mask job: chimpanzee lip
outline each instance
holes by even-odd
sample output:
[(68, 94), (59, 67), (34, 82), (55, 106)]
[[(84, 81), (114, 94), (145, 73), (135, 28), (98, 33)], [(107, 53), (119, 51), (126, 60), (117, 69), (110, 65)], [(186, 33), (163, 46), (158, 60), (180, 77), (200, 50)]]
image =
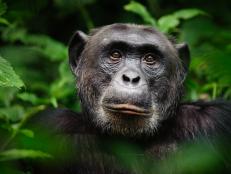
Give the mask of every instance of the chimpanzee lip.
[(105, 104), (104, 103), (103, 108), (112, 112), (121, 113), (126, 115), (143, 116), (149, 116), (151, 115), (151, 111), (134, 105), (130, 104)]

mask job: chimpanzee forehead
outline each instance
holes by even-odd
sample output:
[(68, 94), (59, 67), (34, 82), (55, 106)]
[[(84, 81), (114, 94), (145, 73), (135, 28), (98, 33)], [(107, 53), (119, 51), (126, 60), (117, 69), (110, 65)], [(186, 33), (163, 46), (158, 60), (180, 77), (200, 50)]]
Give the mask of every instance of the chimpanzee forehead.
[(104, 29), (102, 33), (99, 34), (99, 44), (105, 45), (113, 41), (118, 41), (125, 42), (132, 45), (137, 45), (150, 44), (160, 48), (165, 49), (170, 43), (166, 37), (162, 34), (154, 29), (150, 28), (151, 27), (146, 27), (134, 25), (125, 25), (121, 24), (119, 25), (113, 25), (109, 27)]

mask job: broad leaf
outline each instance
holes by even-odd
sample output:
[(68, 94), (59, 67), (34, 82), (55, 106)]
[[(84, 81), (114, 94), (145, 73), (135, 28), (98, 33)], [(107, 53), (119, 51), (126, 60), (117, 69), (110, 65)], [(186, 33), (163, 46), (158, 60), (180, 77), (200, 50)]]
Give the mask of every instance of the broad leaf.
[(158, 28), (163, 32), (168, 32), (170, 28), (171, 29), (174, 28), (178, 26), (180, 22), (179, 19), (178, 20), (175, 16), (171, 15), (167, 15), (162, 17), (158, 20)]
[(22, 28), (16, 28), (13, 26), (11, 27), (9, 27), (9, 29), (5, 31), (3, 35), (3, 39), (6, 41), (14, 42), (19, 41), (25, 44), (26, 45), (33, 46), (35, 50), (39, 51), (41, 53), (51, 60), (54, 61), (66, 60), (67, 56), (67, 47), (62, 43), (51, 38), (51, 37), (44, 35), (32, 34), (28, 34), (26, 30)]
[(146, 7), (139, 3), (134, 1), (131, 1), (130, 3), (124, 6), (125, 11), (126, 10), (137, 14), (141, 17), (142, 17), (145, 22), (152, 25), (152, 26), (156, 26), (156, 22), (155, 20), (150, 14), (147, 10)]
[(192, 18), (199, 15), (205, 15), (207, 14), (203, 11), (198, 9), (182, 9), (184, 10), (180, 10), (174, 13), (174, 16), (177, 18), (186, 19), (184, 20)]
[(180, 24), (180, 19), (188, 20), (189, 19), (195, 17), (199, 15), (205, 15), (206, 13), (198, 9), (185, 9), (177, 11), (172, 14), (163, 16), (157, 21), (158, 27), (161, 31), (166, 33), (175, 28)]
[(30, 93), (25, 92), (20, 94), (16, 95), (19, 96), (17, 97), (24, 101), (30, 102), (30, 103), (34, 104), (34, 105), (42, 103), (40, 101), (40, 100), (35, 94), (31, 93)]
[(34, 136), (34, 132), (32, 130), (26, 129), (20, 129), (19, 132), (24, 135), (30, 138), (33, 138)]
[(20, 88), (25, 85), (24, 84), (18, 75), (17, 75), (12, 67), (9, 62), (4, 59), (0, 56), (0, 86), (5, 87), (15, 87)]
[(9, 22), (4, 18), (0, 17), (0, 23), (2, 24), (9, 25)]
[(0, 153), (0, 161), (5, 161), (21, 159), (26, 158), (34, 158), (32, 159), (39, 158), (51, 158), (52, 156), (48, 154), (41, 151), (35, 150), (16, 149), (12, 149), (10, 150), (4, 151)]

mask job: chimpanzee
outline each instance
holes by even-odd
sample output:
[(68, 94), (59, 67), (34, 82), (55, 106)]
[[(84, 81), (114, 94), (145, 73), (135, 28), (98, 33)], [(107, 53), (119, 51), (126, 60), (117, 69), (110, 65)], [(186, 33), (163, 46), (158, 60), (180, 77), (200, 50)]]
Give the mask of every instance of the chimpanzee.
[(80, 31), (75, 32), (70, 41), (69, 48), (69, 61), (71, 69), (77, 80), (77, 89), (82, 105), (82, 113), (75, 113), (66, 109), (52, 111), (43, 123), (48, 124), (49, 129), (54, 126), (55, 131), (67, 137), (71, 142), (71, 148), (67, 149), (73, 158), (64, 161), (65, 165), (56, 166), (56, 173), (129, 173), (135, 172), (128, 171), (116, 163), (116, 158), (110, 151), (110, 142), (127, 142), (140, 147), (139, 154), (157, 159), (164, 159), (168, 154), (177, 150), (182, 143), (200, 138), (212, 139), (216, 136), (221, 135), (225, 137), (230, 135), (231, 129), (231, 103), (221, 101), (205, 102), (201, 101), (189, 103), (181, 103), (181, 99), (183, 94), (183, 86), (189, 66), (190, 58), (189, 48), (185, 43), (177, 44), (152, 27), (132, 24), (112, 24), (95, 29), (88, 35)]

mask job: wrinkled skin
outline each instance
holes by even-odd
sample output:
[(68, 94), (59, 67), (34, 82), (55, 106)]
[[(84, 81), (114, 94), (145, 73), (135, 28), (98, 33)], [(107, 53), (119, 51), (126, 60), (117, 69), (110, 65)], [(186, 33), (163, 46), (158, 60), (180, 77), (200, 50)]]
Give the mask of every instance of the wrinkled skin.
[[(188, 48), (186, 44), (173, 45), (164, 35), (152, 28), (143, 26), (119, 24), (106, 26), (94, 31), (88, 36), (78, 30), (72, 38), (69, 49), (70, 59), (70, 64), (74, 73), (77, 77), (77, 85), (84, 112), (88, 117), (92, 121), (104, 131), (127, 135), (131, 136), (139, 134), (153, 134), (161, 121), (174, 114), (182, 94), (183, 83), (187, 69), (189, 58)], [(131, 82), (126, 83), (126, 80), (121, 80), (124, 74), (132, 78), (134, 76), (140, 78), (137, 86)], [(151, 66), (143, 61), (143, 57), (148, 54), (153, 54), (155, 61)], [(110, 59), (112, 50), (118, 51), (122, 56), (117, 63)], [(134, 109), (139, 112), (135, 114)]]

